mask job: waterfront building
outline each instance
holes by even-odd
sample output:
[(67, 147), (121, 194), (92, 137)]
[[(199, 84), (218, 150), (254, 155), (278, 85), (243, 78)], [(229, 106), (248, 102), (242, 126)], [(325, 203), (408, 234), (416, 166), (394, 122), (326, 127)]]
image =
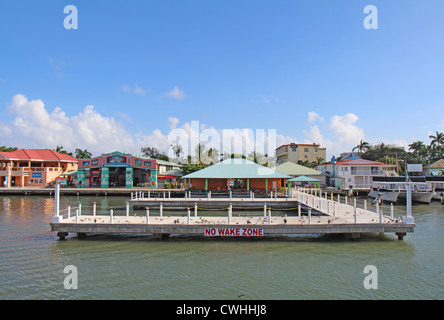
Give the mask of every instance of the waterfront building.
[(177, 163), (172, 162), (159, 159), (157, 159), (158, 177), (158, 187), (160, 188), (169, 187), (167, 188), (176, 187), (180, 185), (181, 178), (183, 174), (181, 170), (182, 165)]
[(276, 190), (284, 186), (283, 180), (293, 177), (279, 172), (271, 168), (268, 168), (249, 160), (241, 158), (230, 158), (195, 172), (189, 174), (182, 177), (186, 188), (191, 188), (201, 190), (223, 190), (227, 189), (260, 190)]
[(440, 159), (440, 160), (426, 166), (424, 170), (424, 174), (427, 175), (443, 175), (444, 177), (444, 159)]
[(111, 153), (106, 154), (90, 159), (80, 159), (78, 165), (77, 179), (78, 181), (78, 187), (99, 187), (103, 188), (116, 187), (121, 187), (132, 188), (133, 186), (157, 188), (157, 181), (158, 167), (156, 159), (116, 151)]
[(372, 187), (374, 177), (397, 176), (397, 174), (395, 170), (396, 166), (375, 161), (372, 161), (364, 159), (351, 159), (332, 163), (324, 164), (317, 166), (317, 169), (323, 173), (329, 175), (330, 179), (329, 183), (330, 185), (340, 189), (348, 189), (351, 185), (355, 189), (363, 189), (368, 190)]
[(11, 152), (0, 152), (0, 186), (5, 187), (12, 187), (16, 186), (23, 187), (45, 187), (49, 184), (53, 184), (61, 176), (74, 171), (77, 169), (78, 159), (71, 156), (48, 149), (21, 149)]
[(287, 161), (275, 167), (275, 170), (279, 172), (290, 176), (294, 178), (301, 176), (311, 177), (316, 180), (299, 181), (299, 183), (306, 182), (314, 181), (318, 182), (322, 185), (326, 185), (326, 176), (328, 175), (322, 173), (321, 171), (303, 166), (290, 161)]
[(292, 143), (290, 144), (282, 145), (276, 149), (277, 164), (281, 164), (285, 162), (290, 161), (296, 163), (299, 161), (307, 161), (312, 162), (317, 161), (317, 158), (321, 158), (326, 162), (326, 148), (321, 148), (319, 144), (298, 144)]

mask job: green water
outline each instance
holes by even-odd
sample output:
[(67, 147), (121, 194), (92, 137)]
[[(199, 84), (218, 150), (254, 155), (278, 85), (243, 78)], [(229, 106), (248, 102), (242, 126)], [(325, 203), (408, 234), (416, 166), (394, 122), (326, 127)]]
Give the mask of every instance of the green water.
[[(200, 237), (174, 237), (166, 241), (159, 241), (144, 237), (115, 237), (95, 236), (80, 240), (71, 234), (66, 241), (59, 241), (55, 233), (50, 231), (49, 224), (54, 208), (53, 197), (23, 196), (0, 197), (0, 299), (237, 299), (240, 294), (246, 299), (444, 299), (444, 269), (443, 237), (444, 225), (444, 207), (436, 202), (429, 205), (414, 205), (415, 232), (406, 236), (402, 242), (393, 234), (379, 235), (364, 235), (357, 241), (314, 235), (260, 239), (204, 239)], [(126, 197), (67, 197), (61, 199), (61, 209), (81, 201), (84, 212), (90, 210), (94, 201), (107, 212), (112, 206), (119, 215), (119, 209), (123, 214)], [(375, 265), (378, 271), (378, 290), (364, 289), (363, 281), (366, 276), (363, 272), (366, 265)], [(78, 271), (78, 289), (64, 289), (64, 280), (67, 275), (63, 271), (66, 265), (74, 265)], [(396, 206), (396, 214), (404, 215), (405, 206)]]

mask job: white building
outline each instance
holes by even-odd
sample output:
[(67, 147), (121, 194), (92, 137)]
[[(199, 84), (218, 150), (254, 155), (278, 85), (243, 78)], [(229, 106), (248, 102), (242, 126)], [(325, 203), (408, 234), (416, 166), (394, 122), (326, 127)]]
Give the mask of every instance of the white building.
[(380, 162), (361, 159), (350, 159), (331, 164), (331, 163), (318, 166), (316, 169), (330, 176), (330, 185), (337, 187), (340, 189), (348, 189), (351, 185), (355, 189), (370, 189), (373, 182), (373, 177), (378, 176), (395, 176), (399, 175), (395, 171), (396, 166), (382, 163)]

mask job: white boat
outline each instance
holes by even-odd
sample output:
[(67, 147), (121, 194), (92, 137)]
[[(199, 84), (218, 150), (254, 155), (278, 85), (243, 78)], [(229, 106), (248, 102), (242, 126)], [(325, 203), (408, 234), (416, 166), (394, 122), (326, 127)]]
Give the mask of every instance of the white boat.
[(400, 191), (396, 190), (391, 190), (382, 185), (383, 186), (372, 186), (371, 190), (369, 192), (368, 196), (372, 197), (373, 198), (379, 198), (383, 201), (394, 203), (397, 202), (398, 197), (400, 193)]
[[(368, 196), (375, 198), (380, 192), (382, 200), (393, 202), (401, 201), (406, 201), (406, 177), (374, 177), (372, 188)], [(412, 182), (412, 202), (429, 204), (435, 193), (430, 182), (426, 181), (425, 177), (410, 177), (410, 181)], [(389, 192), (398, 192), (398, 195), (395, 201), (394, 200), (395, 195)]]
[(432, 187), (435, 192), (435, 194), (431, 200), (435, 200), (440, 201), (444, 203), (444, 176), (426, 176), (426, 181), (430, 183)]

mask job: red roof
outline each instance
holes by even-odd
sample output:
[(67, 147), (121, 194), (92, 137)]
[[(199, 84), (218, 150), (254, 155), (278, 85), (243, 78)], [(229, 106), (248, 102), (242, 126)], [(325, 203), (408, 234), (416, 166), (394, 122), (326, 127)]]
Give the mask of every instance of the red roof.
[(381, 162), (368, 160), (364, 159), (348, 159), (350, 160), (345, 160), (337, 162), (336, 165), (343, 166), (383, 166), (387, 167), (388, 166), (392, 166), (394, 167), (395, 165), (386, 164)]
[(78, 162), (78, 159), (68, 155), (59, 153), (53, 150), (47, 149), (21, 149), (16, 151), (8, 152), (0, 152), (0, 154), (10, 160), (33, 160), (54, 161), (59, 161)]

